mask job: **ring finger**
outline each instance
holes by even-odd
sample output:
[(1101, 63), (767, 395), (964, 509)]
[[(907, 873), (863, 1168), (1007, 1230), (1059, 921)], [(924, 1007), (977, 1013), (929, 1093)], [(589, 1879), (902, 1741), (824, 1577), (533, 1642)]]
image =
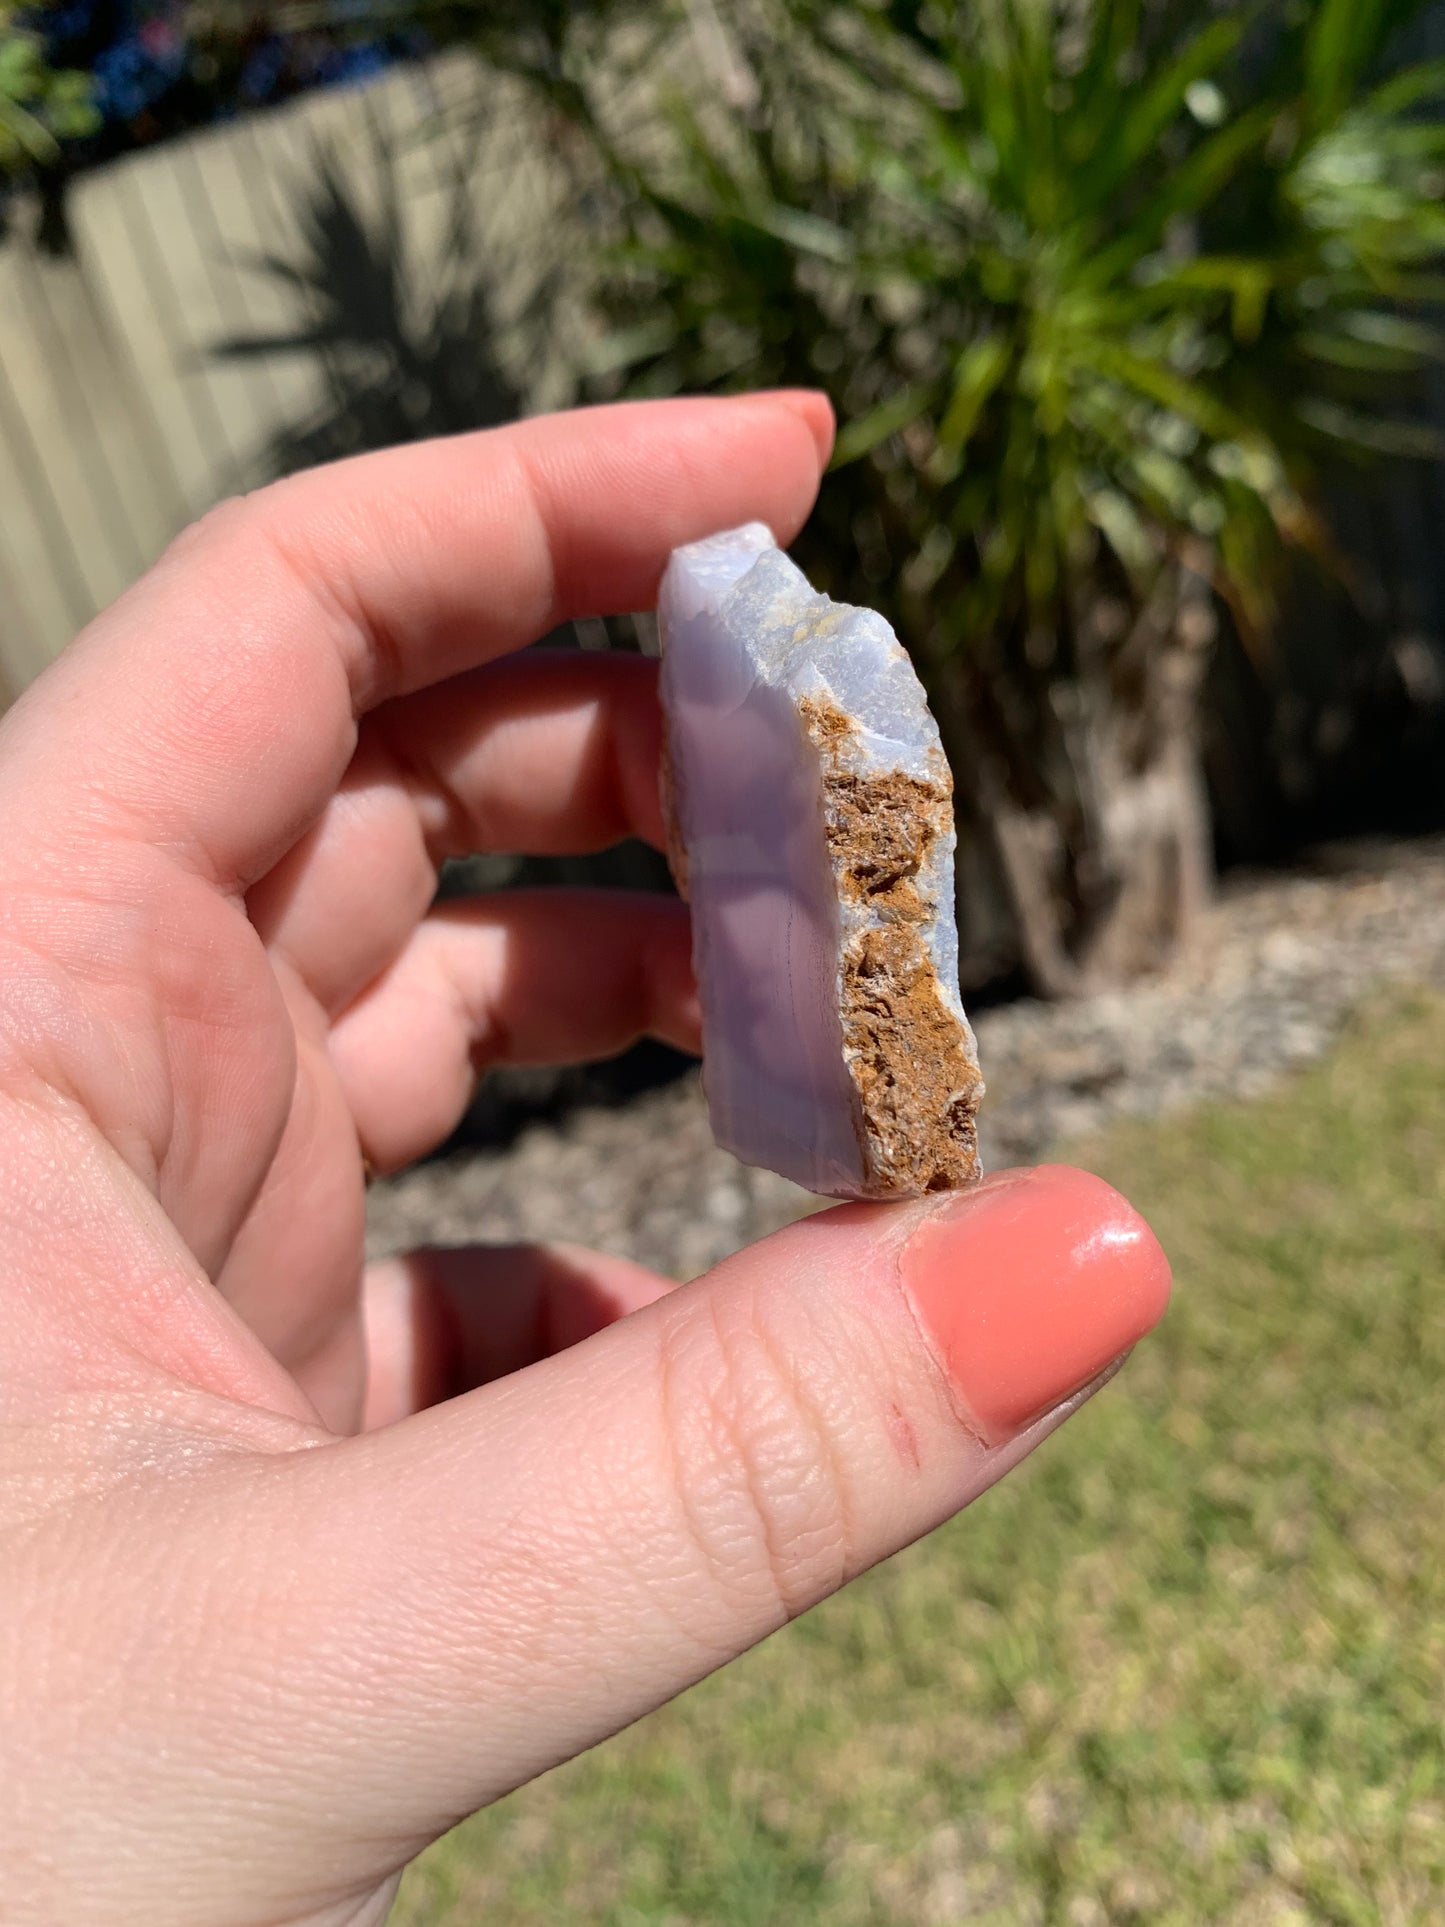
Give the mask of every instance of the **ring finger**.
[(347, 775), (316, 826), (248, 896), (248, 912), (267, 945), (294, 968), (328, 1014), (338, 1015), (397, 958), (435, 894), (437, 869), (446, 857), (488, 851), (541, 855), (600, 850), (632, 834), (657, 844), (663, 835), (656, 789), (660, 730), (655, 663), (633, 656), (530, 650), (385, 706), (366, 719)]
[(366, 1154), (377, 1170), (393, 1170), (433, 1149), (460, 1120), (482, 1071), (492, 1065), (567, 1062), (610, 1056), (644, 1033), (691, 1051), (699, 1047), (700, 1023), (689, 953), (689, 927), (685, 906), (667, 897), (617, 891), (513, 891), (443, 905), (424, 919), (396, 960), (333, 1025), (330, 1052)]

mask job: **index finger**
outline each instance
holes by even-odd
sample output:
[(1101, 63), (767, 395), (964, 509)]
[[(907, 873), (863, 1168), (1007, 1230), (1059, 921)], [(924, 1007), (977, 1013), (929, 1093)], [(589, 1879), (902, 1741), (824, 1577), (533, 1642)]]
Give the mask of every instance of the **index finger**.
[(163, 847), (224, 889), (240, 891), (269, 868), (317, 814), (350, 759), (361, 712), (527, 643), (568, 617), (650, 607), (670, 549), (710, 531), (760, 518), (786, 543), (810, 510), (831, 435), (831, 412), (821, 395), (787, 391), (746, 397), (625, 404), (533, 419), (505, 428), (368, 455), (297, 477), (220, 508), (180, 538), (148, 575), (97, 620), (5, 720), (0, 801), (54, 838), (69, 815)]

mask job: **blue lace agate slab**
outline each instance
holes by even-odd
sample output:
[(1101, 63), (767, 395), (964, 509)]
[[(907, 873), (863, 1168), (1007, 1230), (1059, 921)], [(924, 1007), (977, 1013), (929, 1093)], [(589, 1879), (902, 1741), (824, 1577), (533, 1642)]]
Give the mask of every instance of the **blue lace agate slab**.
[(703, 1011), (705, 1084), (714, 1136), (742, 1161), (771, 1168), (818, 1194), (861, 1199), (905, 1197), (962, 1185), (978, 1175), (975, 1115), (983, 1090), (973, 1037), (959, 998), (954, 910), (952, 784), (936, 726), (910, 661), (882, 616), (817, 594), (761, 524), (752, 524), (676, 549), (664, 577), (659, 604), (666, 745), (662, 786), (674, 871), (692, 909), (694, 961)]

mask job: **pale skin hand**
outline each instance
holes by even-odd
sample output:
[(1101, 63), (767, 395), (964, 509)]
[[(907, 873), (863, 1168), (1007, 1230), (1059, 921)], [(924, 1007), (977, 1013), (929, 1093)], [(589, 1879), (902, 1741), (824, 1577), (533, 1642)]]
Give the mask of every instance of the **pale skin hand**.
[(986, 1440), (900, 1286), (900, 1253), (921, 1223), (955, 1271), (992, 1263), (969, 1216), (931, 1205), (837, 1211), (752, 1249), (682, 1291), (624, 1261), (569, 1249), (423, 1255), (363, 1273), (363, 1158), (390, 1169), (428, 1150), (452, 1127), (482, 1065), (606, 1054), (643, 1031), (695, 1046), (699, 1026), (680, 905), (557, 894), (430, 909), (438, 862), (464, 849), (578, 850), (659, 832), (653, 671), (642, 661), (510, 654), (569, 615), (647, 606), (672, 545), (756, 517), (790, 540), (810, 507), (831, 431), (825, 403), (800, 395), (603, 410), (347, 463), (226, 506), (185, 536), (0, 723), (0, 1917), (8, 1923), (220, 1927), (380, 1921), (405, 1861), (456, 1819), (651, 1708), (976, 1496), (1072, 1410), (1077, 1371), (1045, 1416)]

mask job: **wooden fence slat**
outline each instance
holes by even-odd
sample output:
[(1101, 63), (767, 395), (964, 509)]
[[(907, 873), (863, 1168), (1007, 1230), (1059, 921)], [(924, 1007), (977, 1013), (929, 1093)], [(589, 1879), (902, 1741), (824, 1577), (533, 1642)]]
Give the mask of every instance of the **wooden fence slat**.
[(320, 155), (329, 154), (353, 205), (374, 222), (383, 199), (375, 144), (379, 131), (395, 150), (409, 269), (425, 300), (446, 224), (435, 159), (418, 135), (442, 93), (455, 105), (479, 98), (480, 70), (464, 56), (434, 61), (425, 84), (402, 68), (360, 88), (318, 95), (121, 160), (78, 180), (70, 195), (75, 257), (55, 261), (36, 254), (22, 207), (0, 249), (0, 707), (4, 706), (86, 619), (146, 567), (173, 534), (217, 499), (260, 480), (276, 438), (316, 415), (328, 391), (326, 360), (315, 352), (229, 360), (214, 351), (228, 337), (273, 336), (315, 321), (315, 304), (261, 265), (263, 256), (295, 260)]

